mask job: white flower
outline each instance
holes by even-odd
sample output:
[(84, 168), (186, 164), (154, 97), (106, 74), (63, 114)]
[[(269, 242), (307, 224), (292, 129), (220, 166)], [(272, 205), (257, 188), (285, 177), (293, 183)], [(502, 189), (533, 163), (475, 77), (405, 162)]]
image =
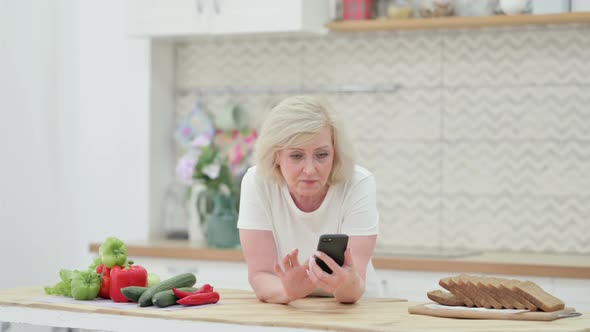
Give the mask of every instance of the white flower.
[(221, 193), (226, 196), (229, 196), (231, 193), (230, 188), (224, 183), (222, 183), (219, 188)]
[(202, 172), (206, 175), (211, 179), (216, 179), (219, 175), (221, 167), (220, 164), (216, 163), (213, 163), (203, 168)]
[(211, 140), (208, 135), (204, 134), (202, 134), (195, 138), (191, 143), (193, 147), (199, 150), (202, 148), (211, 144)]

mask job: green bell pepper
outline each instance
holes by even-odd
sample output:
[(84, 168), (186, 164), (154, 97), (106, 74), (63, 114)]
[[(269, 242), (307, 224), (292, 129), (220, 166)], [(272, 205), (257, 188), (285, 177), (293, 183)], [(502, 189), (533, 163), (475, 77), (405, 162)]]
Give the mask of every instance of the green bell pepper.
[(100, 289), (101, 283), (100, 275), (93, 271), (75, 271), (74, 275), (71, 282), (71, 292), (74, 299), (79, 300), (91, 300), (97, 297)]
[(121, 240), (117, 238), (113, 237), (108, 237), (99, 248), (99, 253), (103, 263), (106, 267), (110, 269), (114, 266), (122, 266), (126, 263), (127, 257), (127, 249), (125, 243)]

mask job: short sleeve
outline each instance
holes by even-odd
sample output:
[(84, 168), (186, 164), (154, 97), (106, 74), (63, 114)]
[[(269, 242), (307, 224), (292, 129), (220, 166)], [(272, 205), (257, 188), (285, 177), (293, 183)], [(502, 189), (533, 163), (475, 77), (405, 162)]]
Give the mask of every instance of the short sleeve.
[(346, 210), (345, 208), (341, 229), (343, 233), (350, 235), (376, 235), (379, 231), (379, 215), (376, 202), (376, 185), (374, 176), (372, 174), (365, 177), (352, 186), (345, 201)]
[(237, 225), (239, 229), (264, 230), (272, 230), (272, 226), (270, 222), (270, 218), (267, 211), (269, 211), (268, 203), (264, 196), (264, 184), (262, 180), (258, 178), (254, 167), (248, 170), (242, 179), (239, 210), (238, 223)]

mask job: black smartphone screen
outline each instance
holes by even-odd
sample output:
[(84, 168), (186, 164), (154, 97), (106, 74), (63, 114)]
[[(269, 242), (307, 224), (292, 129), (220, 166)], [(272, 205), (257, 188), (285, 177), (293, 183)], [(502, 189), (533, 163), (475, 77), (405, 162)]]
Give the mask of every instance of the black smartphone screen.
[[(317, 250), (325, 253), (329, 256), (338, 264), (342, 266), (344, 262), (344, 253), (347, 247), (348, 241), (348, 235), (344, 234), (325, 234), (320, 236), (318, 244)], [(330, 274), (333, 272), (320, 258), (316, 258), (316, 263), (326, 272)]]

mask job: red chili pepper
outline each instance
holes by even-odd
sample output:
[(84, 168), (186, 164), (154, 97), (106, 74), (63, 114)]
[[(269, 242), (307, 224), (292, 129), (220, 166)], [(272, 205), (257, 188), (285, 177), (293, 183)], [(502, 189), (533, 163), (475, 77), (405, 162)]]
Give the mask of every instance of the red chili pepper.
[(220, 298), (219, 293), (213, 291), (213, 292), (193, 294), (177, 300), (177, 303), (180, 304), (190, 306), (208, 304), (217, 303)]
[(96, 273), (97, 273), (102, 275), (101, 281), (101, 285), (98, 296), (105, 299), (110, 299), (110, 292), (111, 282), (110, 269), (105, 266), (101, 263), (96, 269)]
[(147, 270), (140, 265), (130, 266), (134, 263), (130, 260), (126, 267), (122, 268), (118, 266), (114, 266), (111, 270), (110, 275), (111, 279), (110, 296), (113, 301), (118, 302), (129, 302), (129, 299), (121, 293), (121, 289), (130, 286), (134, 286), (147, 287)]
[(209, 284), (205, 284), (195, 291), (190, 292), (181, 290), (176, 288), (172, 288), (174, 295), (179, 298), (183, 298), (191, 295), (196, 294), (208, 293), (213, 292), (213, 288), (214, 287)]

